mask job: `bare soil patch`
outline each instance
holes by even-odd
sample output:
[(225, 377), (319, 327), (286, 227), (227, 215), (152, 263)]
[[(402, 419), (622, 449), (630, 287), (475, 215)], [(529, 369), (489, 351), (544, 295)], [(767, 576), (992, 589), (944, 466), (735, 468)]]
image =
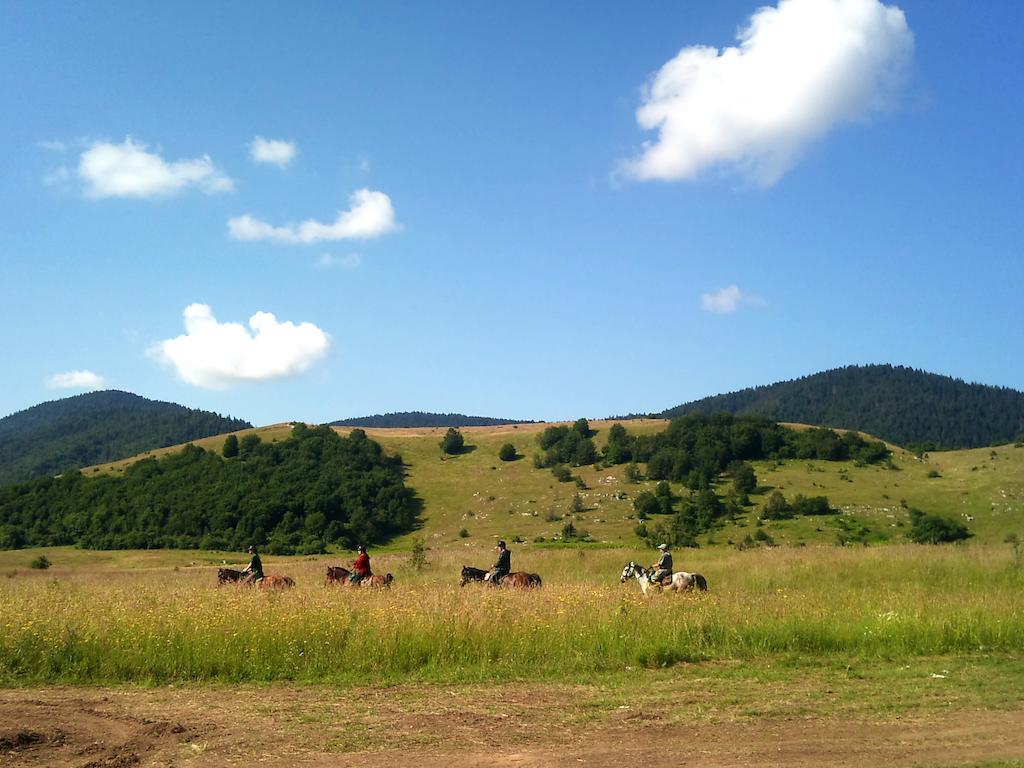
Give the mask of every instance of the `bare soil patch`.
[(672, 693), (663, 708), (645, 699), (637, 705), (615, 703), (620, 700), (590, 686), (514, 684), (502, 686), (413, 686), (382, 690), (340, 690), (314, 686), (146, 688), (0, 689), (0, 763), (7, 768), (113, 768), (119, 766), (203, 767), (260, 764), (315, 768), (340, 765), (381, 766), (546, 766), (699, 765), (705, 768), (732, 766), (868, 766), (959, 765), (1024, 758), (1024, 708), (996, 711), (917, 711), (899, 715), (789, 714), (773, 709), (771, 714), (747, 716), (727, 708), (709, 712), (701, 700)]

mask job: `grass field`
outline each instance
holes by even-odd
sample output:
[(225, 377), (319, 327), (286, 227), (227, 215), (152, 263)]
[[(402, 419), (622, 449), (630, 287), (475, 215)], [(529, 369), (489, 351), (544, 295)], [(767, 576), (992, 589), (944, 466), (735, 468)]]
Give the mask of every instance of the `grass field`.
[(1, 553), (0, 566), (8, 576), (0, 581), (0, 675), (9, 682), (163, 682), (179, 680), (261, 681), (288, 680), (350, 684), (369, 676), (382, 681), (578, 680), (595, 675), (689, 663), (798, 658), (893, 659), (968, 654), (1017, 656), (1024, 651), (1024, 614), (1020, 597), (1024, 576), (1008, 546), (833, 548), (782, 548), (739, 551), (721, 548), (681, 553), (679, 566), (705, 573), (711, 592), (642, 598), (635, 583), (619, 584), (618, 577), (625, 560), (645, 554), (617, 549), (516, 551), (514, 567), (542, 573), (544, 589), (520, 592), (456, 585), (461, 562), (486, 563), (492, 554), (478, 545), (464, 550), (449, 547), (428, 552), (429, 566), (417, 574), (404, 552), (377, 556), (374, 570), (394, 572), (397, 586), (389, 591), (347, 590), (323, 586), (325, 566), (339, 558), (267, 558), (266, 571), (293, 575), (299, 587), (284, 593), (215, 587), (215, 568), (203, 561), (226, 559), (217, 553), (89, 553), (62, 548), (45, 552), (55, 565), (46, 572), (17, 569), (32, 552)]

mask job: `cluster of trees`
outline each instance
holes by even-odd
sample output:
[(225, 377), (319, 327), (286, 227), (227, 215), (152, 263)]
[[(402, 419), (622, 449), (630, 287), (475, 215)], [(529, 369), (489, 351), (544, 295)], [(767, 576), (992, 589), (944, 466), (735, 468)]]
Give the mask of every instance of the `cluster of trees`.
[(84, 466), (123, 459), (152, 449), (179, 444), (209, 436), (252, 427), (249, 422), (175, 404), (150, 400), (127, 392), (109, 390), (80, 395), (38, 405), (0, 420), (0, 484), (15, 482), (39, 475), (53, 475)]
[(964, 524), (958, 521), (938, 515), (926, 513), (914, 508), (909, 508), (909, 513), (911, 528), (907, 535), (912, 542), (923, 544), (932, 544), (947, 543), (965, 540), (972, 535)]
[(128, 467), (123, 474), (86, 477), (76, 471), (57, 478), (44, 477), (0, 489), (0, 548), (77, 544), (91, 549), (179, 547), (242, 550), (252, 542), (274, 553), (319, 552), (331, 543), (350, 548), (360, 543), (379, 542), (414, 528), (420, 503), (404, 482), (402, 457), (387, 454), (359, 428), (343, 438), (328, 427), (309, 428), (297, 423), (289, 440), (264, 444), (256, 433), (225, 441), (223, 455), (191, 445), (176, 454), (142, 460)]
[(764, 459), (815, 459), (832, 461), (853, 460), (868, 464), (880, 462), (889, 457), (889, 451), (881, 441), (870, 441), (853, 432), (839, 434), (829, 429), (793, 430), (761, 417), (743, 416), (721, 413), (709, 416), (702, 413), (692, 413), (672, 421), (665, 431), (651, 435), (630, 436), (618, 423), (611, 428), (604, 458), (607, 463), (641, 462), (647, 464), (647, 476), (651, 479), (684, 483), (694, 491), (713, 485), (716, 478), (737, 462)]
[(1024, 431), (1024, 392), (1006, 388), (967, 383), (961, 380), (900, 366), (869, 365), (838, 368), (798, 379), (711, 397), (681, 405), (662, 412), (661, 417), (674, 418), (691, 412), (759, 415), (773, 420), (832, 426), (866, 432), (900, 445), (918, 444), (947, 449), (977, 447), (1008, 443)]
[(540, 468), (554, 467), (558, 465), (567, 465), (580, 466), (594, 464), (600, 457), (592, 437), (595, 433), (591, 430), (587, 419), (581, 417), (571, 426), (552, 426), (547, 428), (538, 436), (537, 441), (540, 451), (535, 457), (535, 467)]
[(769, 497), (761, 513), (762, 519), (773, 520), (789, 519), (800, 516), (823, 515), (835, 514), (838, 510), (832, 508), (827, 497), (823, 496), (807, 497), (797, 493), (792, 502), (787, 501), (782, 493), (774, 490)]

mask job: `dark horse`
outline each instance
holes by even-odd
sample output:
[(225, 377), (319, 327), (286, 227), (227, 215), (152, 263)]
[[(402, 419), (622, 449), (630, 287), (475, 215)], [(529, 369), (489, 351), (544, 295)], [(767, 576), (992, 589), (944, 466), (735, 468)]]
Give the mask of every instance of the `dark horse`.
[[(511, 572), (500, 579), (499, 586), (517, 587), (524, 588), (543, 586), (539, 574), (523, 572)], [(489, 571), (481, 569), (463, 565), (460, 580), (460, 587), (469, 582), (480, 581), (485, 581)]]
[(393, 575), (388, 573), (383, 576), (373, 575), (358, 582), (354, 583), (350, 581), (351, 571), (341, 566), (328, 566), (325, 585), (338, 584), (357, 586), (389, 587), (393, 581)]
[(218, 568), (218, 586), (221, 586), (227, 583), (237, 583), (243, 581), (247, 575), (247, 574), (241, 571), (228, 568)]

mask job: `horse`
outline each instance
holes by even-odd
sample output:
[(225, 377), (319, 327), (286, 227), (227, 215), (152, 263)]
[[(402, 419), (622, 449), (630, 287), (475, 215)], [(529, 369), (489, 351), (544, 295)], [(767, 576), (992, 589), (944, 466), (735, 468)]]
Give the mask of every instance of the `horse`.
[(256, 583), (262, 589), (283, 589), (290, 588), (295, 586), (295, 580), (288, 576), (278, 575), (267, 575)]
[(338, 584), (347, 584), (351, 572), (346, 568), (339, 566), (327, 566), (327, 572), (325, 585)]
[(393, 575), (388, 573), (383, 576), (376, 575), (372, 575), (357, 582), (351, 582), (351, 571), (341, 566), (328, 566), (325, 585), (338, 584), (353, 586), (390, 587), (393, 581)]
[(620, 583), (624, 583), (628, 578), (635, 577), (640, 585), (642, 592), (646, 595), (648, 590), (652, 585), (661, 588), (678, 591), (697, 589), (701, 591), (707, 591), (708, 585), (704, 576), (698, 573), (680, 572), (674, 572), (667, 584), (651, 582), (651, 572), (631, 560), (623, 569), (620, 579)]
[[(501, 578), (498, 585), (502, 586), (526, 588), (543, 586), (541, 578), (537, 573), (517, 572), (511, 572)], [(460, 587), (471, 581), (489, 582), (488, 575), (490, 571), (463, 565), (460, 580)]]
[(218, 568), (218, 574), (217, 578), (218, 586), (222, 586), (227, 583), (238, 583), (244, 580), (247, 574), (238, 570), (227, 568)]

